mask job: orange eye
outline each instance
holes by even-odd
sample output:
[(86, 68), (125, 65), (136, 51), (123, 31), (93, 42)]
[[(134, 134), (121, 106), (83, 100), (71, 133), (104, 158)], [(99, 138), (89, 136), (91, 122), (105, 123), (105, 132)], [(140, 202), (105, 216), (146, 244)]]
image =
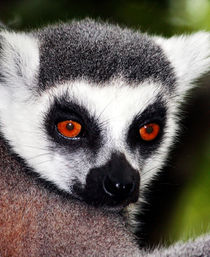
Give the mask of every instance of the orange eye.
[(160, 127), (158, 124), (154, 123), (149, 123), (151, 124), (147, 124), (140, 128), (139, 131), (141, 138), (146, 141), (150, 141), (155, 139), (159, 133)]
[(78, 136), (81, 131), (82, 127), (78, 122), (70, 120), (66, 120), (66, 121), (59, 122), (57, 125), (57, 128), (60, 133), (61, 134), (66, 137), (70, 138), (74, 138), (74, 137)]

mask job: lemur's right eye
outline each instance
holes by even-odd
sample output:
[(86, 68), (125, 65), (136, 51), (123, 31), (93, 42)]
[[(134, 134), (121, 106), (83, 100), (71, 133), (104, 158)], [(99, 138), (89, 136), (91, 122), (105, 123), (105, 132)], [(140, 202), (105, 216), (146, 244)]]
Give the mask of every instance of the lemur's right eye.
[(71, 120), (65, 120), (67, 121), (62, 121), (57, 124), (57, 128), (60, 134), (68, 138), (73, 138), (77, 137), (80, 133), (82, 128), (81, 124), (78, 123), (78, 122)]

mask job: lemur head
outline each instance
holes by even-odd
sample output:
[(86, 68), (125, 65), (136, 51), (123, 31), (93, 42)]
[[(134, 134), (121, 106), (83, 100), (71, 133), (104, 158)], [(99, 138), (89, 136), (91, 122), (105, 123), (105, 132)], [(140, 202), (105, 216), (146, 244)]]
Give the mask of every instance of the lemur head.
[(187, 92), (192, 86), (192, 82), (210, 69), (210, 33), (201, 32), (188, 36), (173, 37), (167, 40), (161, 37), (150, 37), (144, 34), (104, 23), (100, 23), (87, 19), (83, 21), (47, 27), (41, 30), (25, 33), (17, 33), (4, 30), (0, 32), (0, 127), (3, 136), (9, 143), (13, 150), (41, 177), (53, 183), (60, 189), (68, 192), (72, 195), (96, 206), (122, 207), (138, 200), (139, 196), (139, 187), (142, 191), (161, 167), (166, 159), (170, 147), (177, 133), (177, 120), (180, 104)]

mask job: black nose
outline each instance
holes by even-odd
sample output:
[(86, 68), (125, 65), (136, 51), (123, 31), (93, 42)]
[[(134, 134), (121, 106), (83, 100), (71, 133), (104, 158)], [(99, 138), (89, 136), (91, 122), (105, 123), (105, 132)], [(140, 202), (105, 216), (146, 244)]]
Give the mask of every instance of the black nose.
[(117, 202), (129, 201), (132, 202), (137, 200), (139, 187), (139, 181), (140, 179), (138, 171), (132, 168), (132, 167), (126, 159), (124, 155), (122, 154), (113, 154), (111, 159), (107, 164), (106, 168), (106, 172), (104, 175), (102, 183), (104, 193), (111, 201), (111, 199)]
[(138, 170), (133, 168), (124, 155), (120, 153), (113, 153), (109, 161), (102, 166), (91, 169), (88, 174), (86, 179), (86, 183), (85, 188), (80, 182), (76, 182), (73, 187), (73, 193), (78, 196), (87, 203), (95, 206), (118, 207), (124, 207), (131, 203), (137, 202), (139, 196), (140, 175)]
[(134, 182), (130, 181), (129, 180), (125, 181), (116, 180), (115, 178), (109, 176), (109, 175), (104, 179), (103, 184), (103, 188), (106, 194), (107, 194), (112, 197), (114, 197), (120, 200), (122, 200), (130, 196), (134, 191), (135, 186)]

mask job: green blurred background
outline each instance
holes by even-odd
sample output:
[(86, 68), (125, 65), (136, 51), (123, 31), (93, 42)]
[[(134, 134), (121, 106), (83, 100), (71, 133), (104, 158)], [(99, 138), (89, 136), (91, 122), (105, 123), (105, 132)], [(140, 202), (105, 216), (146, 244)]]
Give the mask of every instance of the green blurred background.
[[(206, 76), (199, 81), (200, 87), (196, 88), (192, 93), (190, 101), (183, 108), (185, 116), (182, 122), (182, 134), (179, 141), (171, 154), (168, 163), (161, 174), (158, 180), (154, 182), (148, 196), (148, 203), (143, 206), (144, 212), (138, 217), (143, 220), (139, 234), (140, 237), (145, 239), (140, 241), (142, 246), (154, 245), (160, 242), (170, 243), (178, 239), (186, 239), (192, 236), (196, 236), (204, 232), (210, 231), (210, 132), (210, 76)], [(199, 30), (210, 30), (210, 0), (151, 0), (133, 1), (117, 0), (113, 1), (81, 0), (73, 1), (69, 0), (0, 0), (0, 21), (10, 27), (17, 30), (26, 30), (39, 27), (48, 23), (52, 23), (60, 21), (68, 21), (75, 18), (80, 19), (86, 17), (99, 18), (150, 33), (170, 36), (174, 34), (187, 33)]]

